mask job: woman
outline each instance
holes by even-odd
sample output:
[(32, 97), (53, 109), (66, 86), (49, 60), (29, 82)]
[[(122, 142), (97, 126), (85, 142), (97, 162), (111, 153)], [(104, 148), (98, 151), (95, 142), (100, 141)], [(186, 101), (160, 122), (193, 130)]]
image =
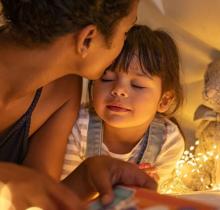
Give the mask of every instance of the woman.
[[(135, 22), (138, 0), (96, 0), (92, 1), (86, 0), (46, 0), (42, 1), (32, 0), (2, 0), (5, 23), (0, 32), (0, 133), (0, 145), (1, 161), (16, 163), (23, 163), (49, 174), (53, 172), (59, 173), (58, 169), (62, 163), (55, 160), (63, 156), (67, 137), (73, 124), (79, 108), (81, 89), (81, 80), (79, 76), (84, 76), (90, 79), (96, 79), (120, 52), (127, 32)], [(7, 163), (0, 163), (0, 179), (3, 183), (7, 182), (12, 192), (13, 199), (16, 209), (24, 209), (30, 206), (38, 206), (45, 209), (78, 209), (81, 204), (74, 195), (61, 185), (56, 183), (52, 180), (29, 169)], [(111, 185), (119, 182), (144, 186), (148, 178), (135, 167), (116, 160), (105, 157), (89, 159), (78, 167), (64, 182), (79, 196), (84, 197), (92, 192), (99, 191), (103, 196), (104, 202), (109, 202), (112, 198)], [(96, 168), (91, 168), (90, 165), (96, 165)], [(127, 171), (131, 171), (128, 179)], [(73, 109), (75, 113), (71, 114)], [(61, 147), (60, 140), (63, 143)]]

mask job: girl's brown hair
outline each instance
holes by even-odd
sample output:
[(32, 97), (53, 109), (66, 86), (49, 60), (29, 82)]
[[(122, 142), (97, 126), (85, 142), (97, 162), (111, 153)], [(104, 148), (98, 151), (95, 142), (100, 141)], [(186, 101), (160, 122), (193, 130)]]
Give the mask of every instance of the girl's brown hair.
[(152, 30), (148, 27), (144, 25), (134, 25), (128, 33), (124, 46), (120, 54), (113, 63), (108, 69), (112, 71), (118, 70), (128, 72), (133, 56), (137, 56), (139, 60), (140, 66), (143, 73), (149, 76), (159, 76), (162, 80), (162, 94), (167, 91), (172, 90), (175, 96), (175, 101), (171, 107), (166, 114), (173, 114), (183, 102), (183, 93), (182, 88), (180, 82), (180, 77), (179, 73), (180, 69), (179, 61), (179, 57), (177, 48), (173, 40), (166, 32), (159, 30)]

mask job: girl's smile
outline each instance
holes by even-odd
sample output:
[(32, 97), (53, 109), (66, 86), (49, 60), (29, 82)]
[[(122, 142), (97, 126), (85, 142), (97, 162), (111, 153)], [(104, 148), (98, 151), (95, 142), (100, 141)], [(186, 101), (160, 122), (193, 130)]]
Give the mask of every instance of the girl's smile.
[(120, 105), (108, 105), (105, 107), (111, 111), (116, 112), (130, 112), (131, 110), (124, 107)]

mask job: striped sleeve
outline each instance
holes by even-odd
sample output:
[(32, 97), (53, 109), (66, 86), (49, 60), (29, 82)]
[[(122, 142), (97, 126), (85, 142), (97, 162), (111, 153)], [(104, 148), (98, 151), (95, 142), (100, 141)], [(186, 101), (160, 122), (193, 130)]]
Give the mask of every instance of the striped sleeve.
[(85, 159), (86, 145), (88, 128), (89, 116), (88, 110), (86, 108), (82, 107), (81, 107), (78, 118), (74, 126), (73, 127), (71, 132), (68, 138), (68, 141), (65, 154), (63, 167), (62, 171), (61, 180), (65, 178), (67, 176)]

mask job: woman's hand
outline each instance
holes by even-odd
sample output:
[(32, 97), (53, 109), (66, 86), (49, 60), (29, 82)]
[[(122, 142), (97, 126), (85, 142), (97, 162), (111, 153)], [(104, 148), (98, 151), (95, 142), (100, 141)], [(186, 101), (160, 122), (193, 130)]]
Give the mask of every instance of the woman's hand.
[(0, 163), (0, 191), (1, 201), (4, 200), (11, 204), (14, 208), (9, 209), (23, 210), (27, 209), (31, 207), (38, 207), (47, 210), (56, 210), (60, 209), (65, 210), (84, 210), (85, 207), (76, 195), (71, 191), (61, 184), (54, 181), (50, 178), (37, 173), (33, 170), (20, 166), (14, 164), (4, 163)]
[(160, 178), (158, 174), (157, 173), (156, 167), (149, 163), (142, 163), (140, 164), (139, 165), (139, 169), (143, 170), (146, 174), (153, 178), (156, 182), (158, 182)]
[(101, 196), (101, 201), (102, 199), (103, 204), (107, 204), (111, 202), (113, 198), (112, 186), (119, 184), (149, 188), (150, 189), (156, 189), (156, 182), (150, 177), (146, 173), (139, 169), (137, 165), (119, 160), (108, 156), (98, 156), (86, 159), (83, 163), (64, 180), (65, 185), (66, 184), (76, 193), (82, 198), (87, 198), (93, 194), (98, 192)]

